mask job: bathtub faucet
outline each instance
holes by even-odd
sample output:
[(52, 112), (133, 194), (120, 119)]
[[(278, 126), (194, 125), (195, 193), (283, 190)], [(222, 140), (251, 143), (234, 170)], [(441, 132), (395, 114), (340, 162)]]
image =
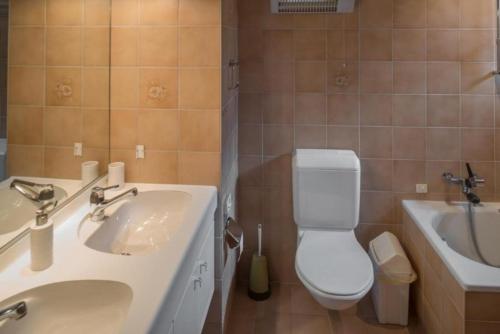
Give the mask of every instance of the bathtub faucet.
[(456, 184), (461, 186), (462, 192), (466, 197), (469, 202), (475, 205), (480, 203), (480, 199), (472, 190), (477, 187), (481, 186), (485, 183), (485, 179), (480, 177), (473, 173), (472, 169), (469, 163), (466, 163), (466, 166), (468, 174), (468, 178), (462, 178), (454, 176), (452, 173), (448, 172), (443, 173), (444, 180), (451, 184)]

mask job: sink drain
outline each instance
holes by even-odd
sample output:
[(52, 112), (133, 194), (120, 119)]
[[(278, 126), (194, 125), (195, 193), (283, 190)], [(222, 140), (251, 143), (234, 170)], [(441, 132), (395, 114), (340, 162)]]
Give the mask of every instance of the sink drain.
[(131, 256), (132, 254), (127, 252), (123, 252), (119, 254), (122, 254), (120, 255), (127, 256)]

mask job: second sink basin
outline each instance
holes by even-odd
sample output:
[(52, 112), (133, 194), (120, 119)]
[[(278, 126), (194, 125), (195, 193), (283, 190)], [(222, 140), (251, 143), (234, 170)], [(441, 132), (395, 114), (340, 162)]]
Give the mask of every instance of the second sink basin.
[[(143, 255), (151, 253), (159, 249), (169, 241), (182, 224), (185, 213), (191, 201), (191, 195), (181, 191), (166, 191), (154, 191), (140, 192), (137, 196), (115, 205), (120, 205), (104, 222), (96, 223), (86, 219), (82, 224), (80, 231), (85, 230), (85, 225), (101, 224), (85, 241), (86, 246), (102, 252), (124, 255)], [(112, 207), (108, 208), (112, 212)]]
[(118, 334), (126, 318), (133, 294), (129, 286), (123, 283), (113, 281), (83, 280), (81, 281), (69, 281), (49, 284), (26, 291), (0, 302), (0, 310), (20, 302), (25, 302), (27, 311), (25, 316), (18, 320), (11, 319), (0, 323), (0, 333), (17, 334), (86, 334), (90, 333), (97, 334)]

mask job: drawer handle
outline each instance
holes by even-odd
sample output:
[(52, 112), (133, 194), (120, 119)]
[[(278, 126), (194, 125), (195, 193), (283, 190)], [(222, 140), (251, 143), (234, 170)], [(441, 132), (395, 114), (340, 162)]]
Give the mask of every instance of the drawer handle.
[(200, 274), (204, 273), (202, 272), (207, 272), (208, 270), (208, 264), (206, 260), (205, 262), (201, 263), (200, 266)]
[(202, 286), (202, 279), (203, 278), (199, 277), (195, 279), (194, 282), (194, 290), (197, 290), (197, 286), (198, 284), (200, 289)]

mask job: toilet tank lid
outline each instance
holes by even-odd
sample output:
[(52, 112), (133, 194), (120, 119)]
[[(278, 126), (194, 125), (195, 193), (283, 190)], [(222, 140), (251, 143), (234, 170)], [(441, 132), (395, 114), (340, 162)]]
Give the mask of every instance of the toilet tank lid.
[(355, 152), (348, 150), (317, 149), (316, 149), (297, 149), (294, 153), (293, 162), (296, 168), (303, 169), (339, 170), (360, 171), (360, 162)]

